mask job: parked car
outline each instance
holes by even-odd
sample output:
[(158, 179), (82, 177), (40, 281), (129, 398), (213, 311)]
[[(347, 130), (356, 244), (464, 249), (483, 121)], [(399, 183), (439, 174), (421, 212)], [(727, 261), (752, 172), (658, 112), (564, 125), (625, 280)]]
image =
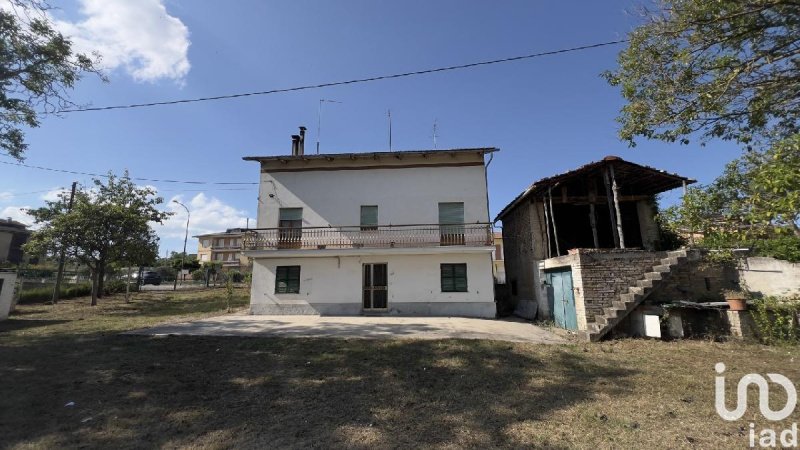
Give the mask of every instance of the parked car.
[(156, 286), (160, 285), (162, 281), (162, 277), (158, 272), (154, 271), (144, 271), (142, 274), (141, 284), (144, 285), (151, 284)]

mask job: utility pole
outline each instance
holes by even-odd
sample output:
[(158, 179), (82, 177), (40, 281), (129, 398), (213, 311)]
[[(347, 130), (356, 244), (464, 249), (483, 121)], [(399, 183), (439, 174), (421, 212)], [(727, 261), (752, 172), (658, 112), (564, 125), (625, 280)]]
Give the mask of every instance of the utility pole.
[[(58, 302), (60, 295), (60, 288), (63, 276), (66, 254), (66, 249), (62, 243), (62, 247), (60, 251), (57, 275), (52, 298), (53, 305)], [(72, 182), (71, 188), (71, 192), (68, 204), (67, 213), (71, 212), (73, 205), (77, 182)]]
[(187, 218), (185, 236), (183, 250), (181, 267), (179, 271), (176, 275), (173, 290), (177, 289), (178, 276), (180, 275), (185, 266), (186, 252), (186, 248), (188, 237), (189, 224), (190, 216), (190, 212), (188, 208), (183, 204), (177, 200), (173, 200), (173, 202), (183, 207), (187, 212)]

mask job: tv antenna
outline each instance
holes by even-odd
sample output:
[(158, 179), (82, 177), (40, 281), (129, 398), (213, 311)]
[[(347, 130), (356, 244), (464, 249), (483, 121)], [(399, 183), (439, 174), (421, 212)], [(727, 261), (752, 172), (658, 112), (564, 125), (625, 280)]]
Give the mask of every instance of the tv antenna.
[(321, 125), (322, 109), (323, 103), (336, 103), (340, 104), (344, 102), (334, 100), (326, 99), (319, 99), (318, 112), (318, 126), (317, 133), (316, 150), (316, 154), (320, 154), (320, 147)]
[(433, 134), (432, 134), (434, 149), (438, 149), (437, 145), (438, 129), (438, 119), (435, 119), (433, 125)]

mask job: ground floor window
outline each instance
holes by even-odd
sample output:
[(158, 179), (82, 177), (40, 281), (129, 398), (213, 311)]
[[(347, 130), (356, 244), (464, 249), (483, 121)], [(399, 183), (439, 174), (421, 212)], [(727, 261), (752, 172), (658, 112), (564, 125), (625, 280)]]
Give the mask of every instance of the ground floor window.
[(276, 270), (275, 294), (300, 293), (300, 266), (278, 266)]
[(467, 266), (464, 262), (460, 264), (441, 264), (441, 288), (442, 292), (467, 292)]

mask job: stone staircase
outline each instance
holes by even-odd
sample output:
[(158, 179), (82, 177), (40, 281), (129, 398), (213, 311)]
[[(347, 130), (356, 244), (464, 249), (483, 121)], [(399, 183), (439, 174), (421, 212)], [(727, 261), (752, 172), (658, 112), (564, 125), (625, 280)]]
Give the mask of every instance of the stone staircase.
[(613, 301), (611, 307), (604, 308), (604, 314), (595, 316), (595, 322), (587, 323), (587, 331), (579, 331), (578, 336), (584, 340), (594, 342), (599, 341), (625, 318), (631, 312), (645, 300), (663, 280), (669, 277), (670, 272), (689, 257), (685, 249), (667, 252), (667, 257), (661, 259), (657, 265), (653, 266), (651, 271), (644, 274), (642, 278), (636, 281), (634, 285), (630, 286), (627, 292), (620, 294), (618, 299)]

